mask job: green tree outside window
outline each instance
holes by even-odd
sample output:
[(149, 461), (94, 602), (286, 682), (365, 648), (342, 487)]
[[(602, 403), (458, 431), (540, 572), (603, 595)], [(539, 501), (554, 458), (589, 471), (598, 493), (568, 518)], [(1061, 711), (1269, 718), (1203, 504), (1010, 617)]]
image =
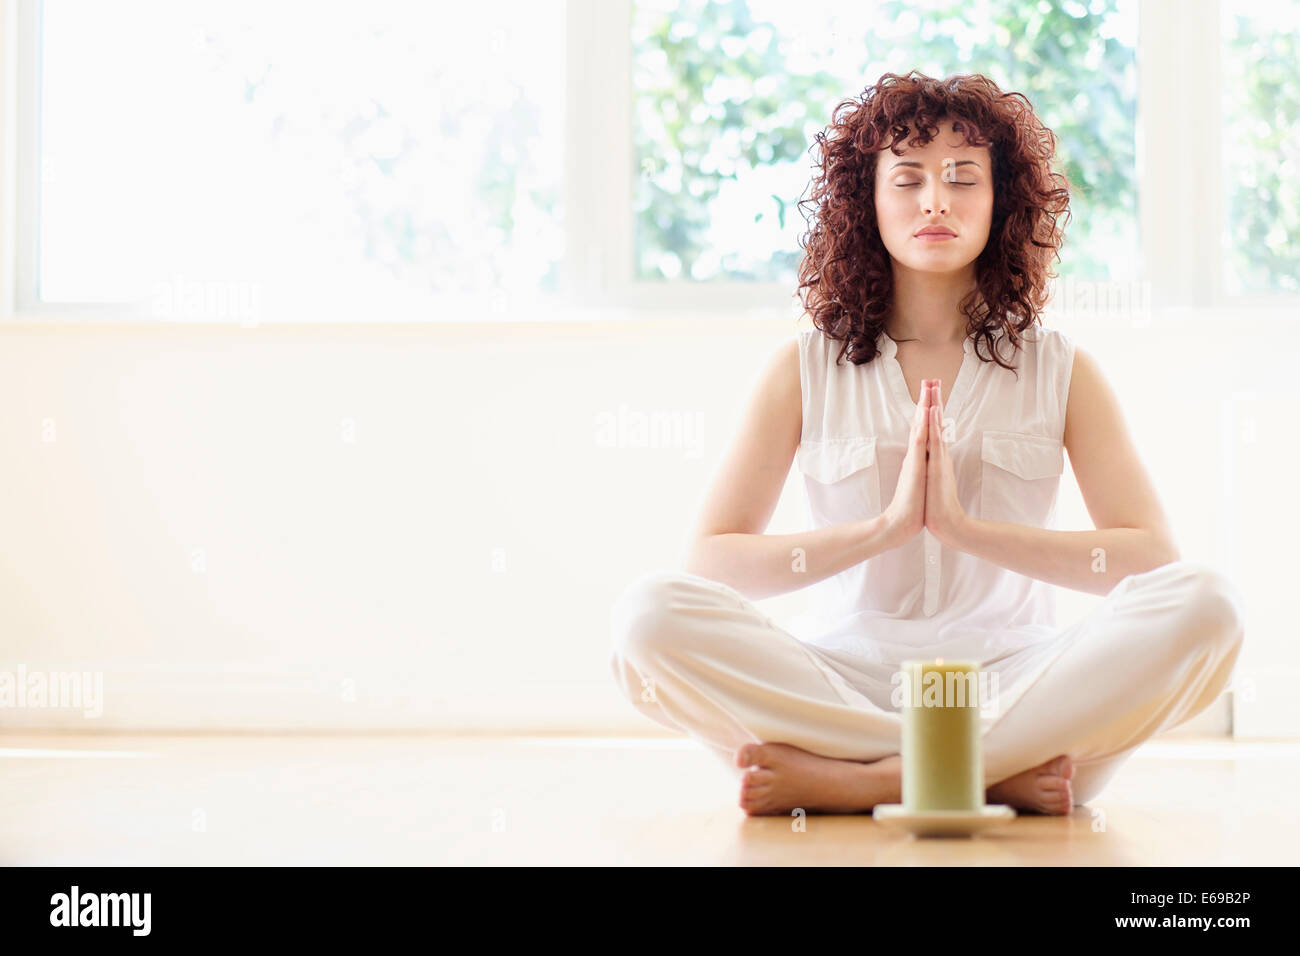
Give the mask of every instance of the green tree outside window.
[(1072, 217), (1056, 271), (1063, 277), (1119, 281), (1136, 280), (1139, 257), (1136, 192), (1137, 3), (1133, 0), (1025, 4), (1008, 0), (921, 3), (884, 0), (847, 5), (771, 0), (636, 0), (633, 25), (635, 276), (642, 280), (794, 282), (805, 223), (797, 204), (812, 175), (814, 133), (828, 125), (835, 104), (859, 94), (885, 72), (916, 70), (938, 77), (959, 73), (983, 72), (1006, 90), (1023, 93), (1059, 139), (1058, 167), (1073, 183)]

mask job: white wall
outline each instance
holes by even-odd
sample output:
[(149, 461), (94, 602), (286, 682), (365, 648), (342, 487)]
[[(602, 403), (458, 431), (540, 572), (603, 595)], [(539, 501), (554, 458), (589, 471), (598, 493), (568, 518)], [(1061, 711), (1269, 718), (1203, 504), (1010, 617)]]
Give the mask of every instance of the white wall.
[[(679, 565), (690, 520), (764, 359), (794, 328), (788, 321), (726, 320), (685, 314), (661, 321), (373, 326), (0, 325), (0, 445), (9, 453), (0, 503), (0, 672), (102, 671), (103, 715), (40, 707), (0, 710), (3, 727), (66, 729), (210, 729), (453, 728), (656, 733), (614, 690), (607, 665), (609, 606), (623, 585), (644, 569)], [(1236, 577), (1251, 611), (1241, 671), (1256, 680), (1236, 716), (1239, 733), (1296, 733), (1299, 729), (1283, 677), (1300, 669), (1287, 602), (1297, 510), (1293, 504), (1296, 326), (1238, 316), (1158, 315), (1147, 325), (1048, 318), (1097, 355), (1120, 396), (1177, 531), (1184, 557), (1220, 565)], [(669, 447), (639, 447), (600, 426), (621, 413), (672, 414), (687, 428)], [(1090, 527), (1067, 468), (1060, 510), (1062, 528)], [(796, 530), (801, 513), (794, 471), (770, 531)], [(1082, 614), (1100, 598), (1060, 591), (1062, 622)], [(777, 619), (804, 609), (802, 593), (761, 602)], [(1226, 697), (1192, 728), (1229, 730)], [(1242, 399), (1235, 427), (1225, 417), (1231, 397), (1249, 389), (1276, 399)]]

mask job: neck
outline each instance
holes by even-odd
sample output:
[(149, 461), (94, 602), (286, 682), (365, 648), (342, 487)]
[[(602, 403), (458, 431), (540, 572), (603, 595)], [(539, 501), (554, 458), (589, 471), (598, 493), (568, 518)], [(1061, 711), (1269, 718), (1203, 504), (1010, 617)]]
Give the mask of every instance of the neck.
[(971, 290), (974, 284), (973, 266), (959, 272), (939, 274), (912, 270), (894, 263), (893, 303), (886, 325), (886, 333), (897, 340), (916, 340), (925, 346), (941, 346), (959, 343), (966, 337), (967, 318), (959, 307), (961, 301)]

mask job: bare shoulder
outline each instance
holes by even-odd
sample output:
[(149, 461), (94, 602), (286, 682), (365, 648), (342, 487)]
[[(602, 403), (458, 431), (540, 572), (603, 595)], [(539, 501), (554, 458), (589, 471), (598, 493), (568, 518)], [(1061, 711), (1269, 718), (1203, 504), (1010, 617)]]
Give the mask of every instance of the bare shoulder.
[(695, 540), (721, 533), (763, 533), (777, 504), (800, 439), (802, 419), (799, 342), (793, 339), (783, 342), (772, 350), (752, 385), (738, 428), (730, 441), (705, 497), (694, 531)]
[(765, 418), (773, 425), (779, 424), (781, 431), (788, 434), (792, 429), (797, 438), (802, 429), (802, 393), (800, 348), (797, 336), (780, 343), (769, 355), (753, 394), (752, 403), (757, 409), (766, 409)]
[(787, 392), (793, 387), (794, 392), (799, 392), (801, 375), (799, 342), (797, 337), (792, 337), (779, 345), (770, 355), (766, 371), (770, 384)]
[(1078, 435), (1081, 425), (1087, 424), (1084, 420), (1095, 422), (1099, 420), (1114, 423), (1119, 414), (1119, 402), (1096, 358), (1081, 346), (1076, 345), (1072, 361), (1064, 427), (1066, 445), (1072, 444), (1071, 438)]
[(1085, 349), (1076, 347), (1073, 361), (1064, 433), (1064, 443), (1085, 504), (1096, 528), (1140, 528), (1152, 531), (1172, 555), (1177, 555), (1169, 521), (1125, 419), (1121, 402), (1095, 357)]

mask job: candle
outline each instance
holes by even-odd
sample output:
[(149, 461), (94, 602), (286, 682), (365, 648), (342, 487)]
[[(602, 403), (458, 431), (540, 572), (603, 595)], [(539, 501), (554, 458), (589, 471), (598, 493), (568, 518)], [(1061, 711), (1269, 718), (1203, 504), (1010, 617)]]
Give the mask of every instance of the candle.
[(979, 811), (985, 806), (980, 732), (979, 667), (974, 662), (938, 660), (934, 661), (911, 660), (903, 662), (904, 684), (902, 715), (902, 803), (907, 812), (950, 811)]

